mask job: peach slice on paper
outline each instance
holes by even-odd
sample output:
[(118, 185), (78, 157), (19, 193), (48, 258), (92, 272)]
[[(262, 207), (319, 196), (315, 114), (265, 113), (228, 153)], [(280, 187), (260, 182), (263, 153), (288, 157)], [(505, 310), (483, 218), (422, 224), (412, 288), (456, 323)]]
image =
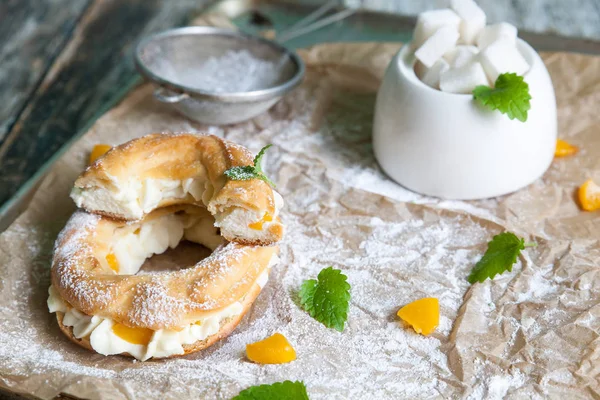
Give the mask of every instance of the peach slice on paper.
[(439, 324), (439, 302), (437, 298), (423, 298), (410, 303), (400, 309), (397, 314), (404, 322), (413, 327), (416, 332), (425, 335), (431, 334)]
[(263, 364), (281, 364), (290, 362), (296, 360), (296, 352), (285, 336), (279, 333), (275, 333), (275, 334), (261, 341), (246, 345), (246, 352), (248, 359), (256, 363)]
[(559, 139), (557, 139), (555, 151), (555, 157), (559, 158), (560, 157), (564, 157), (572, 155), (577, 153), (579, 149), (578, 147), (571, 144), (563, 140)]
[(97, 144), (99, 145), (95, 145), (90, 154), (89, 159), (89, 164), (91, 164), (96, 161), (96, 160), (102, 156), (112, 148), (112, 146), (105, 144)]
[(578, 196), (580, 203), (581, 207), (586, 211), (594, 211), (600, 209), (600, 186), (595, 183), (592, 179), (588, 179), (583, 185), (581, 185), (578, 191)]

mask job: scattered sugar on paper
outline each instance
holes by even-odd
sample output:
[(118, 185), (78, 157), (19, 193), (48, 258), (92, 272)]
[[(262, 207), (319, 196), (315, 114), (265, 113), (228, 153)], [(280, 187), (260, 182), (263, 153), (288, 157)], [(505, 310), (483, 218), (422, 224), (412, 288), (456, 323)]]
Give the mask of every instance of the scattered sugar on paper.
[[(294, 178), (277, 185), (287, 203), (281, 217), (287, 224), (287, 237), (281, 247), (281, 264), (273, 269), (268, 283), (245, 318), (230, 337), (201, 352), (179, 359), (137, 363), (118, 357), (106, 358), (86, 351), (56, 337), (60, 333), (49, 315), (41, 314), (44, 306), (6, 289), (23, 316), (33, 313), (42, 317), (19, 325), (20, 317), (6, 311), (6, 322), (0, 322), (0, 365), (64, 377), (62, 384), (66, 388), (79, 377), (90, 376), (109, 380), (130, 398), (148, 398), (159, 387), (168, 388), (170, 397), (229, 398), (250, 385), (291, 379), (304, 381), (312, 398), (447, 398), (459, 396), (467, 384), (472, 399), (501, 398), (526, 379), (517, 371), (509, 374), (495, 366), (476, 370), (472, 381), (462, 382), (450, 370), (443, 345), (450, 343), (449, 334), (468, 286), (465, 277), (494, 231), (471, 215), (476, 211), (484, 215), (488, 211), (463, 202), (442, 203), (417, 195), (394, 184), (378, 169), (370, 149), (372, 115), (367, 108), (353, 108), (351, 118), (347, 118), (349, 104), (332, 119), (316, 125), (318, 111), (324, 104), (313, 101), (315, 93), (302, 87), (276, 105), (270, 112), (250, 122), (224, 127), (208, 127), (208, 132), (242, 143), (255, 152), (269, 142), (277, 148), (268, 153), (267, 174), (274, 178), (282, 171)], [(315, 277), (322, 268), (329, 265), (342, 269), (352, 285), (352, 301), (346, 329), (342, 334), (326, 328), (299, 309), (296, 292), (304, 279)], [(442, 314), (439, 329), (429, 337), (423, 337), (402, 326), (394, 314), (400, 306), (425, 295), (439, 295)], [(248, 362), (244, 356), (245, 344), (266, 338), (275, 332), (282, 332), (297, 349), (298, 359), (291, 364), (262, 366)], [(371, 202), (387, 206), (376, 194), (360, 193), (365, 203), (353, 211), (348, 204), (341, 207), (341, 196), (348, 196), (353, 189), (382, 194), (391, 199), (461, 209), (459, 214), (446, 212), (441, 219), (410, 214), (410, 209), (378, 209), (369, 213), (362, 211)], [(548, 309), (537, 322), (524, 319), (520, 323), (531, 331), (547, 329), (547, 320), (558, 321), (569, 316), (565, 311)], [(484, 313), (495, 317), (504, 310), (495, 306), (489, 282)], [(48, 289), (24, 280), (18, 287), (20, 295)], [(552, 293), (533, 289), (529, 294), (534, 298), (540, 293)], [(323, 85), (315, 90), (327, 91), (330, 87)]]
[[(66, 341), (56, 340), (57, 329), (48, 330), (45, 321), (34, 322), (30, 329), (39, 332), (43, 346), (36, 347), (36, 352), (18, 352), (26, 343), (17, 331), (4, 336), (9, 346), (1, 346), (0, 360), (22, 368), (33, 364), (40, 371), (56, 374), (91, 376), (112, 380), (118, 385), (135, 387), (135, 398), (145, 398), (156, 385), (168, 385), (172, 395), (183, 394), (191, 387), (203, 398), (228, 398), (246, 386), (288, 379), (305, 380), (313, 399), (325, 398), (325, 393), (340, 397), (362, 398), (368, 394), (380, 398), (388, 398), (393, 394), (399, 397), (433, 397), (448, 390), (448, 381), (454, 380), (441, 346), (468, 283), (459, 277), (469, 268), (466, 262), (477, 252), (473, 249), (456, 252), (452, 248), (463, 229), (470, 229), (468, 236), (475, 242), (484, 240), (486, 231), (474, 223), (471, 228), (465, 228), (458, 217), (439, 222), (416, 219), (400, 220), (393, 216), (361, 217), (339, 205), (334, 197), (313, 205), (307, 216), (322, 218), (320, 226), (305, 223), (304, 214), (309, 201), (301, 193), (294, 195), (283, 187), (289, 206), (283, 211), (288, 227), (288, 236), (281, 248), (283, 262), (271, 272), (271, 279), (251, 310), (249, 315), (229, 338), (202, 352), (184, 359), (132, 364), (129, 359), (115, 358), (114, 363), (106, 364), (103, 357), (75, 348)], [(352, 305), (346, 330), (341, 333), (328, 329), (310, 317), (298, 307), (295, 294), (304, 279), (316, 276), (320, 269), (330, 264), (343, 269), (352, 285)], [(445, 315), (438, 333), (428, 338), (402, 327), (395, 314), (399, 306), (423, 295), (414, 278), (421, 271), (432, 280), (426, 291), (439, 295)], [(246, 361), (243, 355), (246, 344), (261, 339), (277, 331), (287, 336), (300, 356), (293, 364), (278, 366), (261, 366)], [(360, 243), (345, 240), (343, 232), (358, 225), (363, 230)], [(85, 368), (77, 369), (72, 360), (80, 355), (88, 357)], [(462, 262), (458, 269), (448, 270), (449, 263)], [(39, 363), (39, 354), (51, 361)], [(146, 382), (143, 388), (133, 382)], [(64, 360), (57, 359), (62, 353)]]
[(496, 374), (498, 370), (497, 366), (486, 361), (478, 359), (475, 363), (476, 371), (476, 378), (473, 383), (471, 394), (466, 398), (469, 400), (485, 399), (496, 400), (500, 400), (505, 398), (509, 390), (517, 388), (523, 385), (527, 379), (524, 373), (517, 370), (510, 373), (500, 374)]
[(536, 268), (532, 275), (527, 282), (528, 286), (527, 291), (518, 293), (516, 301), (519, 303), (527, 301), (539, 302), (543, 302), (546, 296), (554, 293), (558, 290), (558, 286), (553, 282), (550, 276), (552, 272), (552, 263), (544, 267)]

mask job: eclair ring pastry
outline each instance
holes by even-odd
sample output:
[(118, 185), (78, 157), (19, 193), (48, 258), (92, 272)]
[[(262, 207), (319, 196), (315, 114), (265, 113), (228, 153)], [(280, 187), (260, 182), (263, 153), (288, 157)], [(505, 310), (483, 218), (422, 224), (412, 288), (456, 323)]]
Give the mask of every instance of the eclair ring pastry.
[[(251, 164), (251, 155), (243, 148), (213, 136), (186, 135), (151, 135), (131, 141), (108, 152), (85, 171), (76, 182), (72, 197), (89, 212), (82, 210), (75, 212), (57, 238), (52, 263), (48, 303), (50, 312), (55, 312), (61, 330), (73, 342), (104, 355), (119, 354), (131, 356), (142, 360), (187, 354), (203, 349), (227, 335), (234, 329), (268, 280), (269, 270), (279, 261), (275, 244), (284, 229), (277, 215), (284, 201), (266, 183), (258, 179), (238, 182), (222, 178), (224, 171), (231, 166)], [(138, 274), (146, 259), (176, 246), (182, 239), (198, 243), (212, 250), (212, 254), (194, 265), (175, 271)], [(241, 225), (255, 223), (257, 217), (262, 218), (263, 230)], [(272, 219), (263, 218), (265, 213), (272, 213)]]
[(151, 134), (115, 147), (88, 167), (76, 181), (71, 195), (77, 206), (90, 212), (124, 220), (138, 220), (160, 207), (181, 204), (189, 204), (203, 206), (215, 217), (215, 225), (221, 229), (221, 235), (228, 240), (240, 243), (269, 245), (280, 240), (283, 234), (283, 226), (277, 215), (283, 203), (280, 195), (265, 182), (258, 179), (240, 181), (227, 179), (223, 172), (232, 167), (252, 165), (252, 155), (247, 149), (215, 136), (187, 134)]
[[(75, 343), (104, 355), (117, 354), (129, 355), (142, 360), (186, 354), (203, 349), (231, 332), (249, 308), (267, 281), (269, 270), (278, 260), (276, 246), (249, 246), (223, 240), (213, 225), (214, 219), (205, 209), (192, 206), (172, 206), (156, 210), (141, 221), (130, 223), (79, 211), (72, 216), (56, 241), (51, 274), (48, 304), (50, 312), (56, 312), (60, 328)], [(146, 258), (176, 246), (183, 239), (199, 243), (214, 250), (212, 254), (191, 267), (175, 271), (136, 275)]]

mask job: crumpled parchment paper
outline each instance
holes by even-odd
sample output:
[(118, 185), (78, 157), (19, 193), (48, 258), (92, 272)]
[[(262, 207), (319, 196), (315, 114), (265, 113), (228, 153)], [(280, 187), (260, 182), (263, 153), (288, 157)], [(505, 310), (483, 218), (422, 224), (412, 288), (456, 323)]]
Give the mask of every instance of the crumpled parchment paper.
[[(442, 201), (417, 195), (390, 181), (377, 167), (370, 145), (375, 93), (388, 62), (400, 45), (364, 43), (360, 44), (325, 44), (300, 52), (308, 66), (306, 82), (265, 114), (245, 123), (224, 127), (210, 127), (192, 123), (152, 99), (152, 87), (141, 86), (105, 116), (54, 165), (27, 210), (0, 238), (0, 386), (46, 399), (61, 393), (89, 399), (166, 399), (229, 398), (250, 385), (291, 379), (305, 381), (311, 399), (414, 398), (570, 398), (600, 398), (600, 214), (580, 211), (574, 199), (575, 188), (589, 177), (600, 181), (600, 58), (571, 54), (543, 54), (557, 91), (560, 136), (582, 148), (575, 157), (555, 160), (543, 178), (517, 193), (495, 199), (468, 202)], [(219, 135), (256, 150), (271, 142), (264, 165), (287, 203), (282, 215), (289, 229), (282, 250), (282, 262), (247, 316), (230, 337), (202, 352), (179, 359), (138, 362), (118, 356), (106, 357), (86, 351), (67, 341), (45, 307), (53, 240), (75, 208), (68, 196), (71, 185), (84, 166), (90, 150), (97, 143), (118, 144), (138, 136), (157, 131), (195, 131)], [(297, 291), (302, 282), (330, 265), (345, 271), (353, 288), (348, 325), (343, 333), (325, 328), (298, 307)], [(469, 285), (465, 279), (493, 235), (508, 229), (538, 242), (538, 247), (525, 250), (512, 271), (482, 284)], [(427, 295), (440, 298), (441, 324), (432, 336), (421, 337), (403, 325), (394, 314), (400, 306)], [(276, 332), (282, 332), (295, 347), (299, 358), (290, 364), (263, 366), (246, 361), (244, 354), (245, 345)], [(169, 255), (152, 258), (153, 264), (169, 261)]]

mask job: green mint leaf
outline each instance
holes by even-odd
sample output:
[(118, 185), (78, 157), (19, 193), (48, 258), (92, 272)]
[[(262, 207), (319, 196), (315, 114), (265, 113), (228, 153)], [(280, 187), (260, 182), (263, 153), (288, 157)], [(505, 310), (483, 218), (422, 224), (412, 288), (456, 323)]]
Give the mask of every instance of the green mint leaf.
[(253, 386), (242, 391), (235, 397), (231, 400), (309, 400), (306, 388), (303, 382), (299, 381), (294, 382), (287, 380), (282, 382), (278, 382), (270, 385), (266, 384), (262, 385)]
[(239, 166), (237, 167), (233, 167), (225, 171), (225, 175), (232, 180), (248, 180), (260, 177), (259, 176), (253, 166)]
[(488, 242), (488, 247), (484, 255), (481, 259), (475, 266), (468, 277), (468, 281), (472, 284), (476, 282), (483, 282), (487, 279), (493, 279), (495, 275), (500, 274), (506, 271), (512, 271), (512, 267), (521, 251), (526, 247), (532, 246), (536, 244), (525, 243), (524, 240), (509, 232), (505, 232), (493, 237), (492, 241)]
[(261, 173), (261, 174), (258, 175), (257, 178), (262, 180), (266, 182), (266, 183), (270, 185), (274, 188), (277, 186), (265, 175)]
[(268, 149), (273, 146), (270, 144), (261, 149), (255, 157), (253, 161), (254, 166), (257, 172), (261, 174), (263, 173), (262, 167), (261, 162), (262, 164), (262, 159), (267, 149)]
[(269, 144), (261, 149), (254, 159), (253, 162), (254, 165), (250, 166), (243, 166), (233, 167), (225, 171), (224, 173), (229, 179), (234, 180), (239, 180), (260, 179), (264, 181), (273, 187), (275, 187), (275, 185), (264, 173), (262, 169), (262, 159), (266, 150), (273, 145)]
[(474, 98), (484, 105), (493, 110), (498, 110), (502, 113), (506, 114), (511, 120), (517, 119), (523, 122), (527, 120), (531, 97), (528, 84), (524, 81), (523, 77), (513, 73), (505, 73), (499, 75), (493, 88), (481, 85), (476, 87), (473, 91)]
[(269, 144), (261, 149), (257, 155), (255, 157), (253, 161), (255, 170), (258, 174), (258, 178), (264, 181), (273, 187), (275, 187), (275, 185), (264, 173), (262, 169), (262, 159), (267, 149), (271, 147), (272, 145), (273, 144)]
[(345, 322), (348, 314), (350, 295), (350, 285), (347, 281), (347, 276), (342, 274), (340, 270), (329, 267), (322, 270), (318, 275), (318, 281), (313, 279), (304, 281), (299, 292), (301, 305), (309, 315), (329, 328), (333, 328), (341, 332), (343, 331)]

